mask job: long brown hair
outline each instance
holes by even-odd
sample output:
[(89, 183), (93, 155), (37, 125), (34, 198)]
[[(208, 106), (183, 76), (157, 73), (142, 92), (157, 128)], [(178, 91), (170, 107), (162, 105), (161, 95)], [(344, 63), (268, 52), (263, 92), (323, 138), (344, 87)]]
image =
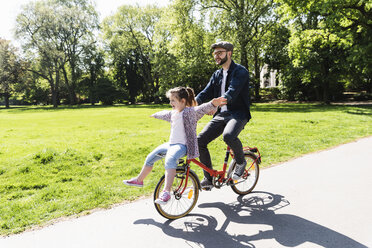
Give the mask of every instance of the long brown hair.
[(170, 95), (174, 95), (178, 100), (185, 99), (186, 101), (186, 106), (190, 107), (195, 106), (197, 105), (195, 100), (195, 96), (194, 91), (192, 88), (188, 87), (177, 87), (167, 91), (166, 95), (169, 99)]

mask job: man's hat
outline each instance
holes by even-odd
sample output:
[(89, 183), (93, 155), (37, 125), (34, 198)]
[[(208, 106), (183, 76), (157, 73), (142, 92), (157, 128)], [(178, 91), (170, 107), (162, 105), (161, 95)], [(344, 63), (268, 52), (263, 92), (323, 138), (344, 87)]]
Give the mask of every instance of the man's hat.
[(222, 48), (226, 49), (228, 51), (233, 51), (234, 46), (229, 42), (225, 41), (221, 41), (216, 43), (215, 43), (211, 45), (211, 49)]

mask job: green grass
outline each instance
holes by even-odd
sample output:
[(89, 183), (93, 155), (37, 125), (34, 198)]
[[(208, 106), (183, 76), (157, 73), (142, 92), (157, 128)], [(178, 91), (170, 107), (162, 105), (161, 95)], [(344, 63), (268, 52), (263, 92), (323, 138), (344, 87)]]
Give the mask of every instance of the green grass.
[[(145, 181), (146, 185), (143, 189), (131, 188), (123, 185), (122, 180), (135, 176), (140, 170), (147, 154), (158, 145), (167, 141), (169, 134), (169, 123), (148, 117), (153, 113), (163, 109), (169, 109), (168, 105), (144, 105), (140, 106), (89, 107), (70, 107), (55, 109), (44, 107), (22, 107), (10, 109), (0, 109), (0, 235), (20, 232), (33, 226), (42, 225), (56, 218), (84, 213), (95, 208), (106, 208), (113, 204), (135, 199), (143, 195), (150, 195), (164, 170), (158, 163), (153, 172)], [(363, 137), (372, 135), (372, 106), (329, 106), (313, 104), (258, 104), (252, 107), (253, 118), (239, 136), (244, 144), (259, 147), (263, 161), (262, 166), (266, 167), (304, 154), (331, 147)], [(223, 159), (225, 146), (221, 137), (210, 145), (214, 165), (220, 165)], [(199, 132), (211, 117), (206, 116), (199, 123)], [(194, 168), (200, 176), (201, 170)]]

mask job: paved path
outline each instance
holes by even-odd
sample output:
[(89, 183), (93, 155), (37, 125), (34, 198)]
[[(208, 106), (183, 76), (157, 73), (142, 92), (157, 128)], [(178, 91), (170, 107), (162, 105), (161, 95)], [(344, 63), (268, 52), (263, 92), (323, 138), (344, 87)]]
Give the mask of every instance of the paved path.
[(259, 182), (254, 193), (240, 198), (228, 188), (201, 193), (197, 206), (189, 216), (175, 221), (169, 221), (161, 217), (154, 208), (151, 199), (145, 199), (108, 210), (96, 212), (88, 216), (69, 220), (38, 230), (0, 239), (0, 248), (22, 247), (49, 248), (59, 247), (68, 248), (100, 247), (105, 248), (147, 247), (152, 248), (175, 247), (179, 248), (200, 247), (210, 248), (255, 247), (265, 248), (272, 247), (325, 247), (329, 248), (372, 247), (372, 136), (325, 151), (308, 155), (262, 171)]

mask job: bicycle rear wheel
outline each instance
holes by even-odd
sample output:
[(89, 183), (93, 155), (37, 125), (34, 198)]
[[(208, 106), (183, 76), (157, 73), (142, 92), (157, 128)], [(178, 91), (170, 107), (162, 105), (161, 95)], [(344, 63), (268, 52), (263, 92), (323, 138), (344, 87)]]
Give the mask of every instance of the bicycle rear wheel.
[[(259, 176), (259, 166), (258, 164), (255, 156), (250, 154), (245, 154), (245, 159), (247, 163), (247, 166), (245, 171), (240, 180), (234, 181), (234, 184), (230, 186), (234, 192), (240, 195), (245, 195), (249, 193), (253, 190), (257, 183)], [(235, 169), (236, 162), (235, 160), (235, 163), (232, 165)]]
[[(197, 176), (190, 169), (189, 178), (188, 176), (187, 186), (182, 194), (180, 193), (183, 191), (186, 180), (186, 174), (184, 169), (177, 169), (175, 179), (173, 183), (172, 188), (170, 193), (171, 197), (167, 204), (161, 205), (154, 203), (155, 207), (159, 214), (168, 219), (175, 219), (180, 218), (188, 214), (194, 207), (198, 199), (199, 193), (199, 186)], [(158, 198), (164, 187), (165, 179), (165, 175), (163, 175), (159, 181), (155, 189), (154, 194), (154, 201)]]

